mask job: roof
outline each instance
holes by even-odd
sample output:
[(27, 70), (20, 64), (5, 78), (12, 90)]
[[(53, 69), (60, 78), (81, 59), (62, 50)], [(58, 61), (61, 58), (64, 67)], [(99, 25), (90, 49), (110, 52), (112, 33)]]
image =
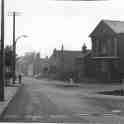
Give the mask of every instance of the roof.
[(64, 57), (65, 56), (69, 56), (74, 57), (80, 55), (82, 55), (82, 51), (77, 51), (67, 50), (65, 50), (60, 52), (63, 52)]
[(53, 53), (49, 60), (50, 60), (50, 63), (55, 63), (53, 64), (58, 63), (61, 61), (61, 57), (63, 57), (65, 63), (70, 63), (70, 66), (72, 62), (73, 63), (76, 58), (80, 56), (81, 57), (86, 55), (83, 55), (87, 53), (88, 52), (84, 53), (82, 51), (78, 51), (66, 50), (60, 51), (62, 50), (57, 50), (54, 52)]
[(113, 35), (114, 34), (124, 34), (124, 21), (120, 21), (108, 20), (101, 20), (100, 22), (92, 32), (89, 36), (92, 37), (93, 36), (97, 36), (105, 34)]
[(79, 58), (83, 58), (91, 54), (91, 51), (89, 50), (86, 51), (88, 52), (82, 53), (82, 55), (76, 57)]
[(58, 57), (62, 57), (63, 56), (65, 58), (69, 59), (70, 58), (74, 58), (78, 56), (81, 56), (82, 55), (82, 51), (78, 51), (66, 50), (60, 51), (62, 50), (56, 50), (52, 55), (50, 58), (52, 58), (54, 56)]
[(124, 33), (124, 21), (120, 21), (106, 20), (101, 20), (110, 27), (115, 33), (120, 34), (120, 33)]

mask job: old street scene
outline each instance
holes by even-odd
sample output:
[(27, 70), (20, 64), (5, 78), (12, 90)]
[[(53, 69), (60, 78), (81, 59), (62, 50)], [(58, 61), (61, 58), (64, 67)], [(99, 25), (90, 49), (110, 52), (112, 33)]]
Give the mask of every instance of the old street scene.
[(123, 10), (124, 12), (123, 2), (117, 2), (113, 0), (107, 1), (72, 1), (68, 1), (34, 0), (20, 1), (15, 0), (11, 1), (5, 0), (1, 0), (1, 16), (0, 20), (1, 24), (0, 29), (1, 34), (0, 47), (0, 122), (29, 122), (52, 123), (73, 123), (96, 124), (124, 124), (124, 21)]

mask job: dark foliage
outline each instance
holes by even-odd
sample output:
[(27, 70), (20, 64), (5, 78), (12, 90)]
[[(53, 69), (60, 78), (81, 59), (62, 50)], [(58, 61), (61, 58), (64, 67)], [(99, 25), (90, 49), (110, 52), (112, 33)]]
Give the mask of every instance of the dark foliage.
[(10, 79), (12, 76), (12, 60), (13, 52), (11, 46), (6, 46), (5, 51), (5, 68), (6, 70), (5, 75), (6, 79)]
[(8, 66), (12, 66), (12, 54), (13, 52), (11, 47), (10, 46), (6, 46), (5, 51), (5, 65)]

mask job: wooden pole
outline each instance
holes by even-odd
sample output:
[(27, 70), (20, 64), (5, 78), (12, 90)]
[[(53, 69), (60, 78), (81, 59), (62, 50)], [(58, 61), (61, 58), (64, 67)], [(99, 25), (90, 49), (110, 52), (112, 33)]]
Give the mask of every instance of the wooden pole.
[(0, 101), (4, 101), (4, 72), (5, 74), (4, 65), (4, 0), (2, 0), (1, 3), (1, 38), (0, 53)]
[(15, 54), (16, 49), (15, 36), (15, 12), (13, 12), (13, 65), (12, 63), (13, 67), (13, 84), (15, 84), (15, 76), (16, 76), (15, 72), (16, 58), (16, 52)]

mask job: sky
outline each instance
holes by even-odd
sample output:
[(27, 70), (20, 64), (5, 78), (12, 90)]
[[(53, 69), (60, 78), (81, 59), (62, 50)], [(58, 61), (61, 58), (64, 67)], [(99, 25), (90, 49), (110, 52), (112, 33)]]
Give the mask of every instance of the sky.
[(14, 11), (18, 12), (18, 16), (16, 16), (16, 38), (19, 36), (23, 35), (27, 35), (29, 37), (19, 39), (17, 43), (17, 47), (16, 51), (19, 56), (24, 55), (25, 52), (32, 52), (32, 51), (41, 53), (41, 57), (50, 56), (52, 53), (54, 48), (59, 49), (61, 49), (62, 44), (64, 45), (64, 49), (67, 50), (81, 50), (81, 48), (84, 42), (90, 50), (91, 46), (91, 42), (89, 37), (88, 37), (95, 27), (100, 21), (102, 19), (119, 20), (124, 21), (124, 13), (123, 0), (117, 0), (95, 1), (71, 1), (40, 0), (5, 0), (5, 44), (11, 45), (12, 43), (12, 12)]

